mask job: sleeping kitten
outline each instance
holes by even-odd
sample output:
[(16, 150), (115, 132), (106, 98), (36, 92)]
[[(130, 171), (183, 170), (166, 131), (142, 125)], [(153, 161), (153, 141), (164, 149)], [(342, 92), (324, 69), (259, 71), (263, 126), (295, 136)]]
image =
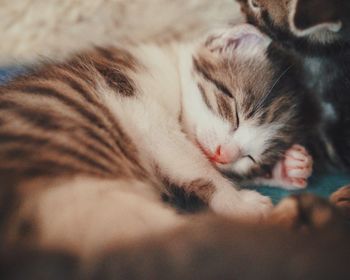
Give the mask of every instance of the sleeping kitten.
[(314, 92), (315, 100), (319, 105), (322, 115), (318, 129), (314, 135), (310, 137), (309, 146), (319, 168), (330, 167), (342, 168), (346, 170), (350, 169), (350, 114), (348, 109), (350, 105), (349, 84), (348, 80), (350, 76), (350, 2), (345, 0), (328, 1), (324, 0), (291, 0), (287, 1), (273, 0), (237, 0), (241, 3), (243, 12), (247, 15), (248, 21), (259, 27), (289, 52), (294, 52), (297, 61), (296, 66), (300, 73), (300, 79), (309, 90)]
[(143, 237), (147, 234), (164, 231), (182, 225), (185, 219), (161, 201), (161, 194), (171, 196), (171, 190), (180, 190), (187, 196), (195, 196), (217, 213), (232, 217), (261, 219), (272, 209), (270, 200), (254, 191), (240, 190), (220, 172), (231, 173), (247, 178), (261, 176), (275, 165), (285, 151), (299, 138), (306, 124), (302, 117), (306, 96), (295, 80), (288, 60), (270, 45), (270, 40), (249, 24), (215, 32), (199, 43), (166, 46), (143, 45), (126, 50), (121, 48), (98, 48), (86, 54), (79, 55), (66, 63), (50, 65), (0, 88), (0, 142), (0, 181), (3, 185), (1, 198), (8, 204), (4, 194), (7, 190), (13, 202), (5, 229), (7, 241), (29, 240), (44, 247), (63, 248), (86, 256), (106, 247), (109, 243)]

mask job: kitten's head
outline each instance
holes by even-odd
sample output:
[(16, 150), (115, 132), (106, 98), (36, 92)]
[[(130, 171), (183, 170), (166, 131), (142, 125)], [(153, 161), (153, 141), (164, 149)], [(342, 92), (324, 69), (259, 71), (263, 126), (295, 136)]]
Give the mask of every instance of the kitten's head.
[(269, 46), (271, 41), (265, 36), (252, 26), (246, 24), (213, 33), (192, 53), (192, 57), (187, 59), (187, 65), (182, 65), (183, 69), (191, 69), (190, 75), (183, 75), (182, 81), (183, 93), (183, 107), (182, 118), (187, 135), (207, 156), (218, 169), (234, 174), (248, 176), (269, 170), (290, 146), (296, 141), (302, 126), (300, 118), (304, 96), (292, 74), (292, 66), (286, 57), (280, 60), (279, 53)]
[(247, 16), (248, 22), (257, 26), (271, 37), (285, 46), (293, 48), (301, 52), (312, 55), (317, 54), (337, 53), (342, 50), (350, 48), (350, 1), (346, 0), (246, 0), (236, 0), (241, 4), (242, 10)]

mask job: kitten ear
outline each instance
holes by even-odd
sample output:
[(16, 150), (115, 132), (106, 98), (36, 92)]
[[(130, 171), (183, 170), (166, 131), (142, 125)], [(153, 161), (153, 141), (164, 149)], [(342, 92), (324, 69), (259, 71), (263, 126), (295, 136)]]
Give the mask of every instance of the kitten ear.
[(267, 48), (270, 43), (271, 43), (271, 39), (264, 35), (259, 30), (252, 26), (248, 24), (241, 24), (233, 27), (222, 30), (217, 31), (210, 35), (207, 39), (205, 45), (211, 52), (226, 53), (231, 53), (236, 50), (241, 49), (251, 49), (257, 47), (262, 47)]
[(339, 17), (339, 10), (341, 6), (337, 0), (292, 0), (290, 8), (291, 11), (289, 20), (291, 29), (294, 34), (299, 37), (306, 36), (313, 34), (317, 32), (325, 30), (336, 33), (340, 31), (342, 27), (342, 23)]

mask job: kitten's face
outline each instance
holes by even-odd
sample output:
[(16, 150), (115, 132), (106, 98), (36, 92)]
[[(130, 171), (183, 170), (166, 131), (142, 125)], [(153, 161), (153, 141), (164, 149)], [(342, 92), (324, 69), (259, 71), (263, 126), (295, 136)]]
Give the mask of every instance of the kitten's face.
[(223, 171), (247, 176), (262, 170), (262, 166), (269, 167), (275, 164), (285, 150), (295, 141), (296, 127), (299, 121), (298, 116), (298, 94), (293, 87), (289, 74), (290, 64), (272, 62), (268, 54), (270, 40), (250, 25), (240, 25), (233, 28), (217, 32), (209, 36), (204, 44), (197, 48), (191, 59), (192, 67), (191, 75), (188, 80), (183, 81), (183, 119), (187, 135), (201, 149), (217, 168)]
[(236, 0), (241, 3), (242, 10), (247, 16), (248, 21), (265, 32), (275, 40), (283, 44), (284, 46), (291, 47), (299, 51), (312, 54), (319, 53), (336, 53), (340, 50), (349, 47), (350, 41), (350, 21), (348, 15), (350, 11), (350, 2), (346, 0), (287, 0), (283, 1), (279, 0)]

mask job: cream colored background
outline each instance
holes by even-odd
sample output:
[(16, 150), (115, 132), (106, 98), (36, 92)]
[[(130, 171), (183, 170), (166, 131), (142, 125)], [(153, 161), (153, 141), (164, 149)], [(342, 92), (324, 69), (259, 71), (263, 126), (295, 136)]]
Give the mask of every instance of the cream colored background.
[(16, 63), (30, 63), (36, 61), (39, 57), (62, 58), (68, 54), (93, 45), (107, 45), (115, 42), (156, 40), (157, 41), (167, 41), (173, 39), (186, 39), (197, 35), (210, 27), (224, 23), (242, 21), (239, 8), (234, 0), (83, 0), (0, 0), (0, 32), (1, 36), (0, 51), (0, 66)]

